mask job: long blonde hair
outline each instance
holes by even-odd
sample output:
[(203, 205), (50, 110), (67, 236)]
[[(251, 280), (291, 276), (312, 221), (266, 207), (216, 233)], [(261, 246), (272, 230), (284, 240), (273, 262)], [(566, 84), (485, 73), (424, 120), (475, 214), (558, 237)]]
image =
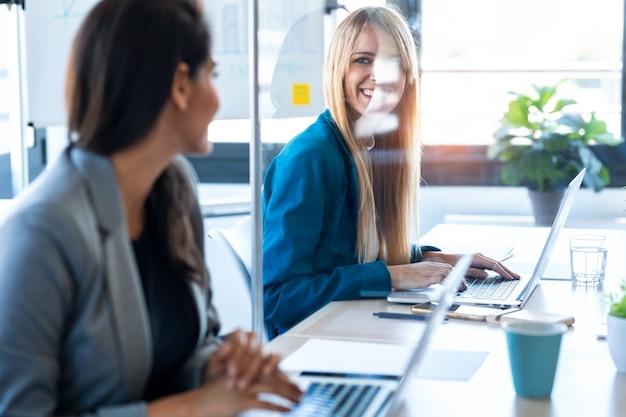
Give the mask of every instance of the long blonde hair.
[[(420, 74), (415, 41), (407, 22), (401, 14), (389, 7), (364, 7), (352, 13), (339, 24), (332, 38), (324, 68), (324, 95), (331, 114), (340, 131), (355, 162), (359, 192), (359, 204), (357, 234), (357, 258), (362, 262), (370, 242), (370, 225), (375, 223), (380, 247), (379, 257), (389, 265), (409, 263), (412, 234), (417, 238), (418, 218), (417, 203), (419, 188), (421, 160), (420, 125)], [(375, 25), (381, 28), (395, 40), (401, 55), (402, 67), (406, 74), (406, 84), (401, 98), (394, 112), (398, 119), (397, 129), (376, 135), (376, 147), (368, 153), (363, 141), (358, 139), (354, 129), (355, 120), (350, 117), (344, 89), (344, 77), (349, 67), (351, 58), (361, 34), (368, 25)]]

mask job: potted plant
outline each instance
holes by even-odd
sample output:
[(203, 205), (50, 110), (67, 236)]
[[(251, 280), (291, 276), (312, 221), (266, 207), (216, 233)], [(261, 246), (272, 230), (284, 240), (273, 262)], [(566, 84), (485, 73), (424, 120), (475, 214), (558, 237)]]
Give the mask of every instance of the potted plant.
[(626, 374), (626, 281), (622, 281), (620, 285), (620, 291), (617, 293), (613, 293), (608, 296), (610, 307), (609, 313), (607, 317), (607, 341), (610, 354), (617, 368), (618, 372)]
[[(580, 114), (566, 112), (567, 107), (577, 103), (573, 99), (557, 97), (557, 89), (563, 81), (553, 86), (541, 86), (533, 85), (534, 95), (528, 95), (517, 92), (510, 92), (514, 97), (508, 104), (508, 109), (503, 115), (500, 128), (494, 133), (495, 143), (488, 148), (488, 158), (498, 158), (502, 163), (500, 172), (503, 183), (507, 185), (527, 185), (537, 224), (551, 224), (560, 203), (566, 185), (584, 166), (587, 170), (583, 183), (597, 192), (609, 183), (610, 178), (608, 170), (590, 148), (597, 143), (614, 146), (622, 142), (622, 138), (617, 138), (607, 130), (606, 123), (597, 119), (594, 111), (587, 118)], [(542, 208), (538, 198), (547, 199), (554, 209)]]

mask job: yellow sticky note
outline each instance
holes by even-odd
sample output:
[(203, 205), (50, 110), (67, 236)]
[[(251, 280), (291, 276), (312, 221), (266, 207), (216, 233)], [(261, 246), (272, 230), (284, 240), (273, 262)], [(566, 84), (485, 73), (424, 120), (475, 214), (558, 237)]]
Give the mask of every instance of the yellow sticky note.
[(297, 106), (310, 105), (310, 84), (304, 83), (293, 83), (292, 86), (292, 105)]

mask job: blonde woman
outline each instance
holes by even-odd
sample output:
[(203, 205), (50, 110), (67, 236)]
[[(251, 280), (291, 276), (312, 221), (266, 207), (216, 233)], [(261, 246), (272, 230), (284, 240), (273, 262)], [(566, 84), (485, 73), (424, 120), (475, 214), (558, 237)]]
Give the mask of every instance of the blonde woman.
[[(276, 336), (330, 301), (378, 296), (388, 293), (391, 289), (424, 288), (443, 281), (460, 256), (441, 253), (438, 248), (413, 244), (410, 236), (417, 236), (421, 144), (419, 140), (420, 116), (420, 84), (416, 45), (405, 19), (393, 9), (386, 7), (364, 7), (352, 13), (340, 23), (331, 41), (324, 69), (324, 93), (328, 107), (311, 126), (291, 140), (269, 166), (264, 183), (264, 295), (265, 321)], [(476, 254), (469, 275), (484, 277), (491, 268), (509, 280), (520, 277), (495, 260)]]

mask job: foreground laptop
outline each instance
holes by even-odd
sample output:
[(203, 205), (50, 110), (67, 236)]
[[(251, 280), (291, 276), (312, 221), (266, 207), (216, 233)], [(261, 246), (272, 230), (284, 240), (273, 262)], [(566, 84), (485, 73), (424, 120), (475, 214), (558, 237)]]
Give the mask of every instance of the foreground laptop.
[[(549, 261), (558, 236), (566, 221), (573, 204), (574, 198), (582, 183), (586, 169), (583, 168), (570, 182), (561, 203), (538, 261), (531, 275), (524, 275), (518, 280), (505, 280), (499, 277), (481, 278), (468, 278), (468, 290), (461, 292), (457, 292), (454, 297), (454, 304), (485, 306), (504, 308), (522, 308), (536, 287), (544, 273)], [(387, 298), (388, 302), (414, 304), (432, 301), (441, 290), (440, 286), (435, 285), (426, 289), (412, 290), (397, 290), (390, 293)]]
[(452, 303), (454, 295), (471, 262), (472, 254), (467, 254), (462, 257), (444, 281), (436, 307), (429, 319), (418, 343), (410, 355), (402, 375), (356, 375), (331, 372), (326, 373), (301, 371), (295, 380), (307, 391), (301, 403), (289, 413), (282, 414), (256, 410), (243, 413), (240, 417), (272, 416), (277, 415), (293, 416), (338, 417), (342, 416), (357, 417), (379, 417), (396, 416), (403, 406), (410, 379), (407, 375), (417, 375), (417, 370), (426, 353), (434, 331), (443, 320)]

